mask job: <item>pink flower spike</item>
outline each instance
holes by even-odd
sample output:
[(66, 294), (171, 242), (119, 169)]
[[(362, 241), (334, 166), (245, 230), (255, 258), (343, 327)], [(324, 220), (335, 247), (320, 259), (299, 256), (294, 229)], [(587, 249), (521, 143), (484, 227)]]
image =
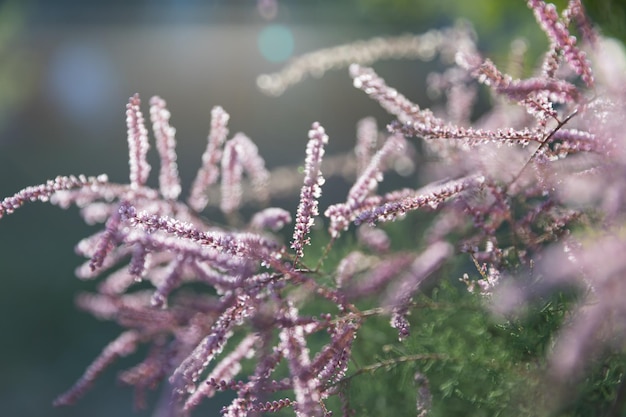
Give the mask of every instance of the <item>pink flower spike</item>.
[(564, 57), (571, 67), (583, 80), (588, 87), (592, 87), (594, 83), (594, 79), (590, 63), (584, 52), (579, 49), (576, 44), (577, 40), (575, 36), (570, 35), (570, 33), (565, 22), (560, 19), (555, 6), (542, 0), (527, 0), (528, 7), (532, 9), (536, 19), (540, 26), (547, 35), (551, 43), (556, 44), (563, 52)]
[[(293, 389), (296, 399), (296, 413), (299, 416), (316, 417), (323, 415), (319, 405), (321, 397), (319, 389), (317, 377), (313, 376), (311, 368), (311, 362), (305, 334), (304, 327), (300, 325), (295, 325), (287, 328), (283, 328), (279, 334), (280, 343), (282, 347), (291, 375)], [(287, 319), (295, 320), (298, 316), (298, 311), (293, 305), (289, 305), (286, 314)]]
[(100, 238), (95, 251), (92, 256), (89, 265), (92, 272), (102, 267), (105, 258), (113, 249), (117, 243), (116, 238), (120, 224), (122, 220), (122, 214), (121, 210), (129, 206), (128, 202), (123, 202), (120, 206), (119, 210), (115, 211), (109, 218), (106, 223), (105, 229)]
[(271, 207), (255, 214), (250, 222), (250, 227), (252, 230), (259, 231), (264, 229), (268, 229), (273, 231), (277, 231), (283, 228), (286, 223), (290, 223), (292, 220), (290, 213), (282, 208)]
[(315, 122), (309, 132), (309, 140), (306, 151), (307, 156), (305, 162), (305, 175), (304, 184), (301, 190), (300, 197), (300, 202), (297, 209), (296, 222), (291, 247), (295, 250), (298, 257), (303, 257), (303, 248), (305, 244), (310, 244), (310, 238), (308, 237), (311, 227), (314, 223), (314, 217), (318, 215), (318, 199), (321, 195), (321, 186), (325, 181), (320, 170), (322, 159), (325, 151), (324, 147), (328, 142), (328, 138), (323, 127), (319, 123)]
[(244, 358), (253, 356), (255, 350), (254, 345), (258, 342), (259, 338), (257, 334), (254, 333), (247, 336), (225, 357), (214, 368), (207, 377), (189, 397), (185, 402), (183, 409), (186, 413), (198, 406), (202, 399), (213, 397), (216, 391), (214, 385), (208, 383), (212, 380), (228, 382), (232, 381), (233, 377), (239, 373), (241, 369), (241, 362)]
[(147, 130), (145, 126), (143, 114), (140, 109), (141, 102), (138, 93), (130, 98), (126, 108), (126, 120), (128, 131), (129, 159), (130, 173), (130, 183), (132, 188), (136, 189), (145, 184), (149, 175), (151, 168), (147, 161), (146, 157), (149, 147)]
[(213, 325), (209, 334), (202, 339), (193, 350), (180, 364), (169, 378), (176, 392), (181, 394), (188, 393), (193, 393), (196, 389), (196, 384), (200, 375), (214, 358), (221, 352), (233, 333), (231, 330), (242, 323), (243, 319), (249, 316), (253, 311), (253, 304), (250, 297), (242, 295), (234, 297), (232, 304), (225, 309)]
[(242, 167), (251, 181), (256, 198), (261, 202), (265, 202), (269, 200), (269, 192), (268, 185), (270, 175), (265, 166), (265, 162), (258, 152), (258, 148), (252, 140), (242, 133), (238, 133), (231, 139), (235, 144), (238, 157)]
[(329, 229), (331, 236), (336, 237), (342, 231), (347, 229), (351, 221), (355, 219), (357, 211), (371, 192), (375, 190), (378, 184), (383, 178), (384, 164), (389, 157), (395, 154), (400, 154), (405, 148), (406, 141), (400, 134), (395, 134), (387, 139), (384, 145), (371, 159), (368, 165), (350, 189), (345, 203), (332, 205), (325, 211), (324, 215), (330, 218), (331, 224)]
[(154, 96), (151, 100), (150, 114), (157, 147), (160, 157), (160, 161), (159, 186), (161, 194), (167, 199), (174, 200), (178, 198), (181, 188), (177, 164), (177, 157), (175, 149), (176, 144), (175, 137), (176, 129), (169, 125), (170, 113), (166, 107), (166, 102), (158, 96)]
[[(0, 200), (0, 219), (5, 216), (12, 213), (28, 201), (40, 201), (47, 202), (58, 192), (89, 187), (96, 188), (107, 183), (108, 179), (106, 175), (101, 175), (97, 177), (86, 177), (82, 175), (77, 177), (73, 176), (57, 176), (54, 180), (50, 180), (43, 184), (35, 186), (31, 186), (23, 189), (12, 196)], [(62, 203), (56, 203), (62, 206)]]
[(220, 207), (223, 213), (229, 214), (235, 211), (241, 205), (242, 191), (242, 182), (243, 169), (238, 154), (237, 145), (236, 141), (230, 140), (225, 145), (221, 163), (221, 171), (222, 175), (221, 188), (221, 200)]
[(211, 129), (208, 137), (206, 149), (202, 156), (203, 165), (199, 170), (193, 183), (188, 202), (193, 209), (198, 212), (202, 211), (208, 203), (207, 190), (210, 186), (216, 183), (219, 176), (219, 172), (218, 163), (222, 156), (222, 147), (228, 134), (227, 124), (230, 117), (221, 106), (215, 106), (211, 112)]
[(388, 86), (386, 83), (373, 69), (355, 64), (352, 64), (349, 69), (353, 82), (354, 87), (362, 90), (381, 105), (387, 112), (396, 116), (402, 123), (415, 122), (419, 122), (437, 125), (443, 122), (434, 116), (430, 110), (426, 109), (422, 109), (416, 104), (409, 100), (395, 89)]

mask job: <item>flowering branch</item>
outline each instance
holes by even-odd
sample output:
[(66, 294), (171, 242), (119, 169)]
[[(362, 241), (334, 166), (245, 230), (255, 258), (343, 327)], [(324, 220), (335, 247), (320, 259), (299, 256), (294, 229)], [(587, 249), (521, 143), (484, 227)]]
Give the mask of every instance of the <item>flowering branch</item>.
[(324, 183), (324, 178), (320, 170), (321, 163), (324, 153), (324, 147), (328, 142), (328, 138), (323, 127), (318, 123), (314, 123), (309, 133), (309, 141), (306, 148), (305, 173), (304, 184), (300, 193), (300, 200), (297, 211), (296, 220), (291, 248), (295, 251), (298, 258), (303, 257), (303, 246), (310, 243), (310, 238), (308, 237), (311, 227), (314, 223), (314, 219), (318, 214), (318, 199), (321, 195), (321, 187)]
[[(305, 75), (348, 66), (355, 87), (362, 90), (393, 117), (384, 134), (372, 117), (360, 121), (353, 155), (323, 159), (329, 136), (317, 121), (309, 129), (304, 170), (291, 240), (279, 231), (292, 221), (292, 212), (270, 205), (298, 187), (294, 169), (284, 168), (269, 172), (255, 143), (241, 132), (228, 139), (228, 112), (214, 106), (206, 149), (187, 202), (180, 201), (181, 185), (178, 171), (175, 135), (164, 99), (152, 97), (149, 110), (160, 163), (158, 190), (148, 186), (148, 135), (137, 94), (131, 97), (126, 108), (130, 175), (128, 184), (111, 184), (106, 177), (62, 177), (21, 191), (0, 201), (0, 219), (30, 201), (50, 201), (63, 207), (78, 205), (86, 222), (104, 224), (101, 230), (79, 242), (75, 251), (89, 259), (75, 272), (83, 280), (105, 275), (94, 294), (80, 294), (76, 304), (100, 319), (113, 320), (124, 329), (98, 356), (75, 385), (57, 399), (57, 406), (74, 403), (113, 360), (134, 353), (142, 343), (150, 347), (145, 360), (120, 375), (120, 380), (142, 392), (164, 382), (168, 413), (191, 413), (204, 399), (229, 389), (235, 397), (222, 411), (225, 416), (249, 416), (291, 408), (299, 416), (327, 416), (333, 411), (331, 397), (339, 397), (343, 416), (350, 417), (353, 392), (347, 386), (356, 376), (410, 362), (416, 400), (410, 404), (421, 417), (441, 400), (442, 385), (436, 389), (427, 369), (414, 369), (416, 362), (458, 360), (445, 353), (410, 353), (413, 344), (437, 336), (425, 334), (428, 315), (410, 316), (416, 309), (435, 310), (440, 303), (412, 301), (436, 293), (460, 276), (470, 291), (479, 286), (480, 296), (505, 313), (549, 287), (572, 283), (584, 289), (569, 315), (574, 318), (556, 337), (547, 372), (557, 383), (581, 374), (581, 358), (600, 354), (600, 347), (621, 348), (625, 337), (623, 322), (624, 262), (619, 255), (626, 246), (621, 232), (626, 216), (626, 159), (623, 150), (624, 76), (598, 64), (596, 80), (590, 65), (610, 59), (601, 47), (583, 52), (584, 43), (603, 43), (587, 19), (580, 0), (570, 0), (562, 15), (542, 0), (526, 0), (551, 43), (537, 71), (524, 79), (519, 71), (509, 75), (479, 53), (470, 31), (460, 28), (354, 44), (307, 55), (278, 74), (258, 78), (264, 90), (276, 95)], [(432, 92), (445, 94), (447, 101), (439, 111), (421, 107), (387, 84), (369, 65), (379, 59), (409, 57), (429, 60), (438, 54), (458, 66), (429, 77)], [(404, 352), (397, 357), (360, 368), (357, 363), (363, 347), (385, 339), (383, 328), (370, 338), (370, 324), (382, 316), (397, 333), (400, 345), (382, 345)], [(325, 208), (324, 219), (318, 219), (322, 184), (333, 175), (355, 179), (345, 197)], [(326, 221), (328, 242), (313, 270), (300, 264), (316, 221)], [(479, 84), (489, 87), (494, 102), (479, 120), (471, 120)], [(230, 227), (210, 222), (200, 215), (210, 198), (228, 217)], [(393, 169), (405, 176), (402, 187), (380, 182)], [(247, 202), (262, 202), (264, 209), (250, 214)], [(582, 35), (580, 42), (569, 33), (573, 24)], [(409, 217), (399, 228), (388, 224)], [(355, 234), (347, 231), (354, 222)]]

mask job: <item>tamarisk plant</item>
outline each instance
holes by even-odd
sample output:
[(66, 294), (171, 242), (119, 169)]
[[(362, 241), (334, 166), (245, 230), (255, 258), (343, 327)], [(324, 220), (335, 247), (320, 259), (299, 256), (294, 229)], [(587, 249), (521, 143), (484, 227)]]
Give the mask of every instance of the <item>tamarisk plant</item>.
[[(77, 251), (89, 260), (76, 271), (81, 280), (103, 276), (96, 293), (79, 295), (78, 306), (98, 317), (118, 322), (125, 330), (103, 350), (74, 386), (55, 400), (56, 406), (74, 403), (115, 359), (135, 352), (140, 345), (151, 346), (146, 359), (120, 374), (120, 381), (136, 388), (138, 395), (164, 381), (170, 392), (167, 404), (170, 415), (186, 414), (219, 391), (232, 390), (236, 398), (222, 410), (225, 416), (257, 415), (290, 407), (300, 416), (331, 415), (329, 398), (338, 397), (344, 417), (352, 414), (345, 382), (359, 334), (373, 316), (386, 316), (402, 341), (410, 335), (414, 299), (427, 278), (465, 258), (474, 269), (455, 272), (473, 292), (477, 287), (496, 311), (508, 313), (542, 289), (565, 283), (579, 286), (583, 294), (549, 357), (550, 374), (558, 382), (579, 374), (587, 358), (604, 346), (620, 346), (624, 336), (624, 282), (623, 237), (626, 160), (623, 143), (625, 58), (589, 23), (580, 0), (571, 0), (560, 15), (554, 6), (541, 0), (526, 1), (550, 43), (536, 71), (529, 76), (519, 71), (524, 58), (519, 48), (513, 48), (509, 74), (479, 53), (471, 29), (461, 26), (412, 38), (377, 39), (335, 48), (296, 60), (281, 73), (259, 77), (260, 86), (277, 95), (304, 75), (347, 65), (355, 85), (396, 118), (381, 133), (372, 117), (359, 123), (354, 154), (344, 156), (356, 169), (356, 179), (345, 199), (324, 209), (329, 242), (317, 260), (307, 255), (314, 224), (321, 221), (318, 200), (324, 188), (324, 153), (329, 137), (317, 121), (309, 130), (303, 179), (292, 233), (281, 232), (292, 220), (290, 212), (272, 206), (273, 178), (254, 143), (241, 132), (229, 138), (228, 113), (220, 107), (212, 109), (210, 133), (200, 169), (186, 201), (180, 199), (181, 186), (177, 170), (175, 132), (164, 100), (155, 96), (150, 102), (150, 119), (160, 159), (158, 189), (146, 185), (151, 169), (146, 157), (150, 144), (138, 94), (131, 97), (126, 109), (130, 175), (128, 184), (113, 184), (104, 176), (62, 177), (24, 189), (0, 202), (0, 219), (30, 201), (48, 201), (61, 207), (78, 206), (86, 223), (104, 223), (104, 229), (78, 243)], [(429, 77), (431, 94), (447, 97), (443, 108), (422, 108), (388, 85), (368, 64), (377, 60), (402, 57), (430, 59), (436, 55), (457, 65)], [(417, 186), (377, 194), (384, 173), (417, 154), (417, 142), (422, 153)], [(429, 227), (411, 234), (412, 246), (392, 251), (393, 238), (383, 226), (419, 212), (430, 212)], [(433, 403), (426, 375), (418, 371), (415, 375), (418, 416), (426, 416)], [(471, 120), (479, 83), (487, 87), (492, 99), (491, 108), (477, 120)], [(233, 225), (220, 225), (201, 216), (208, 204), (217, 204)], [(328, 260), (354, 231), (359, 246), (333, 264)], [(267, 206), (245, 221), (237, 210), (251, 199)], [(218, 186), (222, 197), (218, 204), (209, 197)], [(188, 289), (191, 282), (208, 288), (204, 291)], [(402, 361), (428, 358), (416, 355)], [(311, 315), (311, 305), (322, 309)]]

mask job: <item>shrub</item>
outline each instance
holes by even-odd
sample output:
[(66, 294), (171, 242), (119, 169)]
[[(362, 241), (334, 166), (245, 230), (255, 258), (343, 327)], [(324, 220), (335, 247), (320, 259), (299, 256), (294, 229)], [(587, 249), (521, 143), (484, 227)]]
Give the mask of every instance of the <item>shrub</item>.
[[(74, 403), (109, 364), (147, 344), (150, 350), (143, 361), (120, 374), (120, 381), (135, 387), (138, 397), (162, 383), (168, 388), (164, 414), (189, 414), (204, 398), (229, 390), (235, 397), (222, 411), (226, 416), (255, 415), (292, 409), (301, 416), (405, 414), (430, 415), (479, 415), (618, 412), (623, 398), (623, 279), (625, 162), (621, 131), (624, 115), (624, 55), (592, 27), (579, 0), (571, 0), (560, 15), (554, 6), (539, 0), (526, 1), (550, 44), (536, 72), (523, 74), (523, 49), (518, 42), (511, 52), (511, 73), (504, 73), (478, 51), (471, 29), (463, 25), (422, 35), (364, 41), (302, 56), (278, 73), (258, 78), (260, 88), (277, 95), (305, 76), (348, 65), (354, 84), (396, 118), (382, 133), (372, 117), (359, 122), (354, 154), (324, 158), (327, 133), (317, 121), (309, 129), (303, 182), (298, 176), (268, 171), (256, 145), (241, 132), (229, 138), (227, 111), (215, 106), (203, 162), (186, 200), (181, 199), (173, 130), (165, 102), (157, 96), (150, 101), (150, 119), (160, 161), (157, 189), (147, 185), (149, 140), (138, 94), (131, 97), (127, 106), (130, 183), (112, 184), (105, 175), (59, 177), (0, 201), (0, 219), (29, 201), (49, 201), (63, 208), (76, 204), (86, 222), (105, 224), (102, 230), (78, 243), (77, 251), (89, 259), (77, 272), (84, 280), (103, 276), (97, 293), (79, 295), (78, 306), (99, 317), (117, 322), (125, 330), (103, 350), (74, 386), (55, 400), (57, 406)], [(430, 93), (446, 97), (442, 109), (424, 109), (408, 100), (366, 65), (387, 57), (432, 59), (434, 55), (457, 64), (429, 78)], [(349, 166), (357, 176), (344, 201), (320, 210), (318, 203), (326, 177), (346, 171)], [(284, 231), (293, 214), (270, 205), (276, 193), (301, 188), (292, 231)], [(413, 186), (377, 193), (384, 175), (406, 175)], [(482, 84), (491, 95), (491, 107), (477, 121), (471, 117)], [(226, 224), (207, 220), (202, 214), (208, 204), (220, 205)], [(239, 208), (256, 202), (265, 208), (248, 217)], [(586, 375), (585, 385), (573, 384)], [(569, 395), (574, 386), (582, 395)]]

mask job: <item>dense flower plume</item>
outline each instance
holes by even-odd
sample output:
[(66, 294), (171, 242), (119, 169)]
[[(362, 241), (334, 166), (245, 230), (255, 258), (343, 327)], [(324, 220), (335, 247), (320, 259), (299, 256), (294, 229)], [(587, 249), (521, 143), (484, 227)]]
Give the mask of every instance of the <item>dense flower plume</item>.
[[(97, 294), (80, 294), (77, 305), (101, 318), (115, 321), (125, 330), (105, 348), (74, 386), (55, 400), (57, 405), (73, 404), (114, 359), (131, 354), (142, 345), (151, 346), (146, 359), (120, 375), (121, 382), (135, 387), (140, 401), (143, 392), (166, 380), (168, 415), (189, 414), (205, 399), (228, 389), (236, 398), (222, 410), (225, 416), (250, 416), (291, 408), (299, 416), (330, 416), (329, 398), (338, 397), (344, 417), (351, 415), (346, 386), (353, 349), (370, 316), (386, 316), (401, 341), (410, 336), (413, 300), (425, 281), (439, 276), (443, 267), (461, 259), (473, 267), (458, 274), (471, 290), (479, 289), (496, 311), (508, 314), (536, 294), (553, 286), (577, 285), (582, 291), (578, 309), (549, 356), (552, 377), (563, 381), (580, 374), (586, 359), (601, 351), (601, 346), (623, 346), (625, 331), (623, 301), (626, 292), (623, 225), (626, 218), (626, 146), (623, 142), (626, 74), (614, 71), (610, 62), (626, 58), (605, 53), (607, 41), (594, 31), (579, 0), (570, 0), (563, 13), (541, 0), (526, 1), (549, 40), (549, 48), (533, 74), (507, 74), (480, 54), (467, 26), (388, 40), (378, 39), (318, 52), (295, 61), (281, 73), (259, 77), (259, 86), (276, 95), (305, 76), (348, 66), (354, 85), (396, 118), (381, 133), (372, 117), (358, 123), (355, 153), (344, 160), (354, 160), (356, 180), (343, 200), (326, 207), (320, 219), (319, 200), (326, 179), (323, 164), (328, 135), (317, 121), (308, 132), (304, 173), (292, 231), (283, 231), (292, 221), (292, 213), (270, 205), (278, 191), (256, 145), (241, 132), (229, 138), (229, 115), (220, 106), (213, 109), (206, 151), (186, 203), (182, 201), (175, 149), (175, 133), (165, 101), (157, 97), (150, 99), (150, 118), (160, 160), (158, 189), (149, 188), (148, 135), (138, 94), (131, 97), (126, 109), (130, 174), (128, 185), (110, 183), (106, 177), (60, 177), (0, 201), (0, 219), (29, 201), (49, 201), (62, 207), (76, 204), (87, 223), (103, 223), (103, 230), (81, 241), (76, 250), (89, 260), (76, 271), (81, 280), (102, 277)], [(384, 58), (431, 59), (440, 54), (458, 65), (430, 77), (432, 91), (448, 97), (442, 109), (421, 108), (392, 87), (367, 65)], [(410, 247), (394, 252), (385, 225), (420, 212), (428, 212), (431, 222)], [(419, 164), (414, 186), (377, 193), (384, 175), (417, 151), (417, 142), (427, 163)], [(426, 416), (433, 400), (425, 374), (415, 371), (417, 415)], [(312, 259), (303, 249), (313, 243), (312, 228), (317, 221), (328, 227), (328, 244), (319, 259)], [(492, 94), (492, 107), (474, 122), (467, 107), (474, 102), (481, 84)], [(359, 250), (350, 251), (330, 269), (323, 261), (354, 230)], [(208, 204), (219, 206), (232, 225), (222, 226), (207, 222), (201, 213)], [(237, 210), (252, 201), (263, 208), (246, 220)], [(318, 300), (326, 309), (313, 315), (309, 307)], [(245, 173), (251, 194), (244, 198)], [(195, 283), (207, 290), (189, 290), (189, 283)]]

